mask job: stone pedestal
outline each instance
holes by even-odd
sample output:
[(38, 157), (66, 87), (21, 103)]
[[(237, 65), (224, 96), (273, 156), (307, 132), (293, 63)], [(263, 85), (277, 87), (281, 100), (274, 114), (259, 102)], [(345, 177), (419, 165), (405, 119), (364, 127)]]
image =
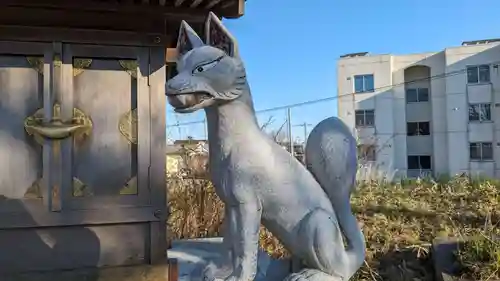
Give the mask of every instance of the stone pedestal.
[[(179, 281), (196, 281), (200, 280), (201, 274), (205, 264), (209, 262), (217, 259), (221, 256), (222, 238), (208, 238), (206, 239), (179, 240), (172, 243), (172, 248), (168, 252), (169, 259), (177, 259), (179, 274)], [(258, 258), (258, 267), (256, 281), (271, 281), (282, 280), (290, 273), (290, 260), (279, 260), (271, 258), (267, 253), (260, 251)]]

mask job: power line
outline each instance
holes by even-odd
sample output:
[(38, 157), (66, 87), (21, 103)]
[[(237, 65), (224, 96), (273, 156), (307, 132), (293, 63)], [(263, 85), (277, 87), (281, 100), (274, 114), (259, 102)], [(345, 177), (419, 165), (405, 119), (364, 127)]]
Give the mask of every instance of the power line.
[[(378, 87), (373, 89), (374, 92), (390, 88), (409, 85), (415, 83), (426, 81), (430, 81), (438, 79), (441, 79), (461, 74), (466, 73), (467, 68), (462, 69), (446, 73), (443, 73), (423, 78), (410, 81), (406, 81), (399, 83)], [(350, 92), (352, 93), (340, 94), (336, 96), (306, 101), (298, 103), (280, 106), (265, 109), (256, 111), (256, 113), (263, 113), (272, 111), (281, 110), (319, 103), (335, 100), (345, 96), (350, 96), (357, 93), (355, 92)], [(205, 120), (200, 120), (188, 122), (178, 123), (174, 125), (168, 125), (165, 127), (174, 127), (205, 123), (207, 121)], [(485, 65), (491, 65), (500, 63), (500, 62), (493, 62)]]
[[(263, 113), (272, 111), (281, 110), (308, 105), (325, 102), (327, 101), (331, 101), (335, 100), (344, 96), (348, 96), (356, 93), (354, 92), (345, 94), (324, 98), (286, 105), (274, 107), (256, 111), (256, 113)], [(466, 69), (456, 71), (432, 76), (416, 80), (394, 84), (384, 86), (376, 88), (372, 91), (377, 91), (389, 88), (401, 86), (419, 82), (424, 81), (436, 79), (440, 79), (464, 73)], [(178, 122), (174, 125), (168, 125), (165, 127), (174, 127), (205, 123), (207, 121), (205, 120), (200, 120), (180, 123)]]
[[(376, 88), (373, 89), (373, 92), (395, 87), (410, 85), (410, 84), (425, 81), (431, 81), (437, 79), (441, 79), (461, 74), (466, 73), (467, 68), (462, 69), (446, 73), (444, 73), (410, 81), (405, 81), (400, 83), (392, 84)], [(256, 111), (256, 113), (263, 113), (272, 111), (281, 110), (324, 102), (328, 101), (332, 101), (345, 96), (350, 96), (356, 94), (355, 92), (344, 94), (338, 94), (337, 96), (324, 98), (286, 105), (269, 108), (262, 110)], [(390, 141), (399, 135), (407, 135), (407, 132), (396, 132), (392, 133), (377, 133), (373, 136), (391, 136), (387, 139), (374, 151), (376, 155), (384, 149)], [(201, 124), (206, 122), (206, 119), (202, 120), (180, 123), (177, 120), (177, 124), (166, 126), (167, 127), (176, 127), (197, 124)], [(432, 132), (433, 135), (438, 134), (446, 134), (456, 132), (466, 133), (468, 131), (454, 130), (448, 130), (444, 131), (436, 131)], [(446, 96), (464, 94), (462, 93), (448, 93)], [(294, 125), (294, 127), (301, 126), (312, 125), (305, 123), (303, 124)], [(490, 65), (497, 64), (500, 62), (495, 62), (484, 65)], [(394, 99), (405, 99), (403, 98), (391, 97)], [(366, 155), (359, 160), (365, 160)]]
[[(374, 150), (375, 155), (376, 155), (384, 149), (390, 141), (394, 139), (395, 137), (399, 135), (403, 135), (408, 136), (407, 132), (396, 132), (392, 133), (377, 133), (372, 136), (374, 137), (384, 135), (390, 135), (390, 136), (385, 142), (380, 145), (378, 145), (378, 149)], [(446, 130), (444, 131), (434, 131), (433, 130), (432, 135), (440, 134), (459, 133), (468, 133), (468, 130)], [(455, 75), (460, 74), (467, 71), (467, 68), (456, 71), (448, 73), (454, 75), (448, 75), (444, 73), (440, 74), (441, 78), (446, 78), (446, 77)], [(361, 161), (367, 160), (367, 154), (360, 159)], [(453, 95), (464, 94), (462, 93), (455, 93), (451, 94), (447, 94), (447, 96)], [(487, 65), (491, 65), (498, 64), (498, 62), (492, 62), (494, 63), (484, 64)], [(411, 83), (418, 82), (415, 80), (411, 81), (409, 82)], [(420, 79), (420, 81), (425, 81), (425, 77), (424, 79)], [(428, 77), (430, 78), (438, 76), (438, 75), (434, 76)], [(428, 79), (431, 80), (433, 79)]]

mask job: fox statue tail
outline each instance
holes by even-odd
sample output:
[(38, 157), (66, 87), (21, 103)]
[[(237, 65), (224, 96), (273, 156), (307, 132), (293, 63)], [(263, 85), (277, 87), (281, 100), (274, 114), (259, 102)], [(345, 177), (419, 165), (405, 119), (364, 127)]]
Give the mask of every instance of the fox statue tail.
[[(364, 237), (356, 219), (352, 212), (350, 202), (350, 196), (355, 187), (357, 168), (357, 145), (356, 140), (347, 125), (336, 117), (331, 117), (320, 122), (310, 133), (305, 150), (305, 161), (307, 168), (314, 176), (329, 198), (336, 215), (339, 227), (347, 241), (345, 249), (341, 245), (331, 251), (339, 251), (335, 254), (339, 259), (337, 265), (343, 280), (347, 280), (354, 275), (364, 262), (366, 249)], [(339, 280), (334, 276), (327, 276), (324, 272), (308, 269), (304, 269), (295, 275), (293, 279), (318, 280)]]
[(335, 210), (338, 204), (344, 204), (349, 203), (350, 194), (354, 190), (357, 170), (357, 143), (349, 128), (345, 124), (345, 123), (336, 117), (330, 117), (320, 122), (311, 132), (307, 141), (305, 151), (305, 162), (308, 169), (311, 172), (327, 194), (331, 201)]

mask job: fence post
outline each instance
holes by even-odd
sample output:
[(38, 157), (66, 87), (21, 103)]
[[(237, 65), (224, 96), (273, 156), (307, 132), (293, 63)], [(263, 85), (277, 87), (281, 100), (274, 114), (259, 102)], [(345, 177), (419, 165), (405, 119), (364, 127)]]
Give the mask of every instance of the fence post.
[(291, 109), (289, 106), (287, 109), (288, 129), (289, 141), (289, 151), (294, 157), (294, 149), (293, 142), (291, 117)]
[(303, 141), (304, 145), (304, 149), (307, 141), (307, 127), (308, 125), (305, 121), (303, 125), (304, 125), (303, 131), (304, 135), (304, 143)]
[(205, 118), (203, 123), (204, 129), (205, 140), (208, 141), (208, 132), (207, 119)]

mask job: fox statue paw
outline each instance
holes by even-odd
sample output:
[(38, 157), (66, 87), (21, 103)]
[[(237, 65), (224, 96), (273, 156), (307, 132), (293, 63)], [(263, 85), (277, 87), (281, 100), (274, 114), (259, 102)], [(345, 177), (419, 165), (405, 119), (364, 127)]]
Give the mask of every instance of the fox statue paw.
[(293, 273), (287, 276), (283, 281), (343, 281), (344, 279), (338, 276), (333, 276), (316, 269), (313, 269), (305, 268), (296, 273)]
[(233, 270), (231, 266), (224, 264), (220, 262), (216, 264), (217, 263), (210, 262), (204, 269), (202, 273), (202, 281), (210, 281), (221, 280), (225, 280), (229, 278), (233, 272)]

